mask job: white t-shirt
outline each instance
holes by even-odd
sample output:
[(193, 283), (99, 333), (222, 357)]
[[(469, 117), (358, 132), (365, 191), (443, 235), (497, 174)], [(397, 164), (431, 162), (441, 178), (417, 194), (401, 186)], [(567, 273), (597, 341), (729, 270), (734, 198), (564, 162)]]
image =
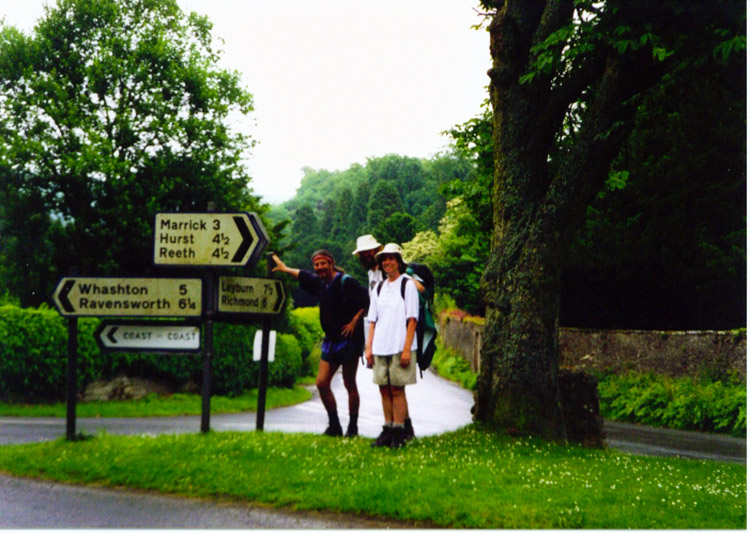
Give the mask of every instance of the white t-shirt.
[[(392, 282), (386, 280), (383, 284), (379, 296), (376, 289), (371, 294), (371, 301), (367, 317), (369, 322), (376, 323), (371, 352), (375, 355), (390, 355), (399, 354), (403, 351), (406, 338), (406, 319), (411, 318), (418, 319), (419, 305), (418, 291), (414, 282), (410, 280), (406, 282), (404, 299), (400, 294), (403, 275)], [(412, 343), (411, 350), (417, 350), (416, 334)]]

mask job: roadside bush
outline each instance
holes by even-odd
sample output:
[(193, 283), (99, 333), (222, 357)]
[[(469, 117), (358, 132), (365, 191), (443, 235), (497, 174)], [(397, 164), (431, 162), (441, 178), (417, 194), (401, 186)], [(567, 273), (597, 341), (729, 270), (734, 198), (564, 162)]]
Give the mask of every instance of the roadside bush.
[[(67, 382), (67, 323), (56, 311), (45, 307), (24, 309), (13, 305), (0, 306), (0, 397), (4, 400), (48, 400), (65, 398)], [(93, 379), (101, 372), (99, 351), (93, 339), (93, 332), (99, 322), (91, 319), (78, 319), (78, 384), (79, 388)]]
[(739, 382), (729, 383), (703, 381), (691, 378), (669, 378), (663, 375), (630, 373), (622, 376), (612, 375), (601, 376), (599, 385), (600, 409), (604, 418), (620, 421), (680, 429), (729, 434), (744, 437), (746, 433), (746, 387)]
[(300, 372), (302, 376), (317, 376), (321, 353), (321, 344), (324, 334), (320, 325), (319, 314), (319, 307), (301, 307), (293, 310), (290, 314), (290, 320), (295, 330), (302, 349), (302, 368)]
[(442, 343), (440, 337), (438, 337), (437, 344), (438, 347), (432, 362), (432, 366), (438, 374), (446, 379), (456, 382), (466, 389), (471, 390), (475, 389), (477, 380), (477, 376), (471, 369), (470, 363), (464, 358), (451, 349), (445, 347)]
[(297, 336), (301, 349), (303, 358), (307, 357), (321, 341), (324, 335), (320, 323), (318, 307), (303, 307), (294, 309), (290, 314), (290, 322)]
[(302, 350), (298, 341), (294, 335), (281, 333), (277, 334), (275, 354), (275, 360), (269, 364), (269, 383), (279, 386), (286, 387), (292, 387), (297, 379), (300, 375), (303, 365), (302, 356)]
[[(259, 374), (259, 363), (253, 360), (253, 348), (255, 335), (259, 328), (254, 325), (246, 325), (214, 323), (214, 355), (212, 359), (212, 394), (234, 397), (258, 386)], [(202, 361), (200, 356), (144, 354), (121, 355), (123, 363), (116, 368), (117, 372), (134, 377), (153, 377), (170, 380), (178, 384), (190, 381), (200, 385), (202, 378)], [(275, 361), (269, 364), (268, 385), (291, 387), (299, 375), (302, 364), (299, 345), (294, 335), (281, 333), (276, 336)]]
[[(65, 399), (67, 383), (67, 321), (54, 310), (43, 306), (38, 309), (4, 305), (0, 309), (0, 400), (17, 402), (60, 401)], [(202, 378), (202, 364), (200, 355), (132, 353), (101, 353), (93, 334), (101, 321), (96, 318), (78, 318), (78, 358), (77, 391), (82, 391), (87, 384), (97, 379), (110, 379), (118, 375), (167, 380), (177, 385), (193, 382), (200, 385)], [(222, 323), (216, 323), (214, 327), (214, 357), (212, 361), (212, 392), (218, 395), (237, 395), (258, 386), (258, 363), (253, 362), (252, 354), (254, 335), (257, 327)], [(275, 361), (269, 365), (269, 385), (291, 387), (302, 370), (302, 350), (296, 337), (310, 336), (306, 328), (301, 335), (280, 333), (277, 337)]]

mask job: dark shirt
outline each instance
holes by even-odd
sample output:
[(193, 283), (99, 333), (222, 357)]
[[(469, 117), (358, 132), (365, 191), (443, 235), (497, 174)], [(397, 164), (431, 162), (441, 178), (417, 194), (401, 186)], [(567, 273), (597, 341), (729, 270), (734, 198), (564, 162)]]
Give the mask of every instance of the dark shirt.
[[(298, 279), (301, 288), (318, 298), (320, 311), (320, 322), (327, 341), (338, 341), (346, 339), (340, 334), (344, 326), (349, 323), (357, 312), (363, 308), (366, 312), (369, 305), (369, 292), (356, 279), (348, 275), (337, 273), (330, 285), (326, 286), (325, 282), (313, 272), (301, 269)], [(356, 326), (352, 340), (360, 345), (364, 345), (364, 331), (363, 322), (361, 319)]]

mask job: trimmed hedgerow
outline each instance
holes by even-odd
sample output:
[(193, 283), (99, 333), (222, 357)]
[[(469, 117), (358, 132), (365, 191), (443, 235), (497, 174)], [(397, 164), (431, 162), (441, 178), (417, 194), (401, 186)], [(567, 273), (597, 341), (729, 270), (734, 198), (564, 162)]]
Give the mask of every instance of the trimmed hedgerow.
[[(5, 305), (0, 307), (0, 399), (7, 401), (58, 401), (65, 398), (67, 383), (67, 322), (56, 311), (45, 307), (37, 309)], [(120, 374), (136, 377), (165, 379), (179, 385), (190, 381), (201, 383), (203, 364), (199, 355), (163, 355), (144, 353), (102, 353), (96, 343), (94, 333), (100, 322), (97, 318), (78, 318), (78, 357), (77, 388), (80, 392), (91, 381), (101, 378), (107, 379)], [(258, 363), (253, 362), (253, 341), (257, 327), (253, 326), (216, 323), (214, 327), (214, 356), (212, 360), (212, 393), (222, 395), (237, 395), (258, 386)], [(292, 386), (302, 370), (302, 351), (296, 333), (278, 333), (275, 354), (275, 361), (269, 365), (269, 385)]]
[[(67, 381), (67, 323), (56, 311), (45, 307), (34, 309), (23, 309), (13, 305), (0, 306), (0, 399), (30, 399), (47, 400), (64, 398)], [(96, 377), (102, 367), (97, 361), (99, 351), (93, 339), (93, 332), (98, 322), (88, 319), (78, 319), (78, 388)]]

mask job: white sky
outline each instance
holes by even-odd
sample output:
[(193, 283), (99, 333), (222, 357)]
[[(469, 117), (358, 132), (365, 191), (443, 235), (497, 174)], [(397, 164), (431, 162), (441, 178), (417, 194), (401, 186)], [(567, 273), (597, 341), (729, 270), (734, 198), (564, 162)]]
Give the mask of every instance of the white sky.
[[(367, 158), (393, 153), (427, 159), (447, 147), (448, 139), (440, 133), (479, 114), (488, 81), (486, 72), (490, 65), (488, 33), (470, 28), (481, 20), (476, 13), (477, 0), (177, 0), (182, 9), (205, 14), (214, 24), (214, 34), (224, 40), (223, 67), (239, 71), (247, 89), (253, 94), (255, 110), (241, 127), (259, 141), (247, 160), (255, 192), (273, 204), (293, 197), (302, 177), (302, 167), (342, 171), (354, 163), (366, 163)], [(47, 3), (54, 5), (54, 0), (0, 0), (0, 19), (29, 33)]]

